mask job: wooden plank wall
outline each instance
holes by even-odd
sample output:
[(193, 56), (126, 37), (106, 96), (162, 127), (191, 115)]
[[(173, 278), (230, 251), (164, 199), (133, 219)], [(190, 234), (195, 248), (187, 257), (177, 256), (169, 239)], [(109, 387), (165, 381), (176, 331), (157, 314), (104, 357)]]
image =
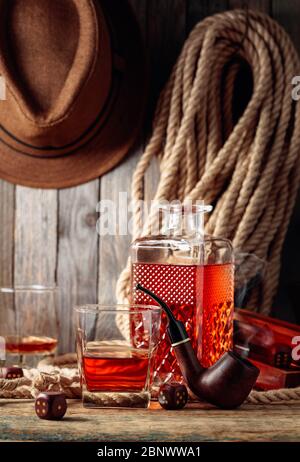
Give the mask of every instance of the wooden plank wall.
[[(297, 48), (300, 52), (300, 38), (298, 28), (300, 13), (300, 3), (296, 0), (253, 0), (246, 2), (242, 0), (130, 0), (135, 11), (142, 30), (145, 42), (150, 75), (150, 94), (147, 119), (138, 144), (118, 167), (100, 179), (78, 187), (59, 191), (34, 190), (0, 181), (0, 286), (38, 283), (47, 285), (57, 283), (61, 290), (60, 305), (60, 337), (61, 351), (73, 350), (74, 342), (72, 319), (72, 310), (74, 305), (80, 303), (111, 303), (115, 301), (115, 284), (119, 273), (126, 261), (130, 237), (99, 237), (94, 229), (97, 219), (96, 204), (101, 199), (116, 199), (120, 190), (130, 193), (131, 176), (141, 152), (145, 145), (151, 125), (151, 118), (157, 97), (170, 72), (172, 66), (188, 33), (197, 22), (208, 15), (227, 9), (248, 6), (268, 13), (280, 22), (291, 35)], [(290, 229), (289, 239), (285, 250), (284, 267), (280, 300), (285, 299), (285, 312), (277, 311), (278, 316), (296, 319), (296, 304), (281, 295), (286, 287), (292, 284), (294, 292), (300, 285), (300, 277), (297, 272), (295, 245), (299, 248), (300, 210), (300, 198)], [(147, 197), (151, 198), (157, 181), (158, 171), (155, 161), (147, 174), (145, 185)], [(292, 271), (285, 271), (291, 261)], [(53, 313), (49, 312), (44, 315), (51, 317)]]

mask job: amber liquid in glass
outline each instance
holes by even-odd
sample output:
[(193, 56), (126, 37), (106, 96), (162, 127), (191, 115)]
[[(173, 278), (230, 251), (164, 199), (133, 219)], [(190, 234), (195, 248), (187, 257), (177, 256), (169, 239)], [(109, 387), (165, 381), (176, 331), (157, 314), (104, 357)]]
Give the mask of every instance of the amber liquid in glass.
[(113, 350), (110, 355), (103, 353), (86, 353), (83, 357), (83, 371), (87, 389), (91, 392), (138, 392), (143, 390), (147, 382), (149, 357), (148, 356), (148, 350), (139, 350), (126, 347), (120, 353), (120, 349), (114, 353)]
[(228, 264), (212, 264), (204, 266), (204, 271), (202, 313), (201, 331), (198, 337), (198, 357), (204, 367), (208, 367), (212, 365), (227, 351), (233, 347), (233, 324), (234, 302), (234, 265), (230, 263)]
[[(224, 352), (232, 347), (233, 319), (233, 264), (195, 265), (174, 265), (156, 264), (134, 263), (132, 270), (132, 293), (134, 297), (134, 303), (145, 304), (153, 304), (153, 300), (139, 291), (135, 291), (134, 287), (139, 283), (161, 297), (170, 307), (176, 317), (184, 323), (198, 357), (204, 366), (210, 366), (220, 358)], [(161, 328), (161, 339), (157, 348), (154, 366), (154, 378), (158, 377), (160, 381), (165, 381), (172, 377), (178, 380), (182, 380), (180, 370), (166, 333), (167, 319), (163, 313)], [(131, 329), (139, 329), (138, 324)]]
[(57, 346), (58, 340), (53, 338), (41, 336), (7, 336), (5, 339), (5, 347), (7, 352), (11, 354), (27, 355), (39, 354), (43, 355), (46, 354), (50, 354), (54, 352)]

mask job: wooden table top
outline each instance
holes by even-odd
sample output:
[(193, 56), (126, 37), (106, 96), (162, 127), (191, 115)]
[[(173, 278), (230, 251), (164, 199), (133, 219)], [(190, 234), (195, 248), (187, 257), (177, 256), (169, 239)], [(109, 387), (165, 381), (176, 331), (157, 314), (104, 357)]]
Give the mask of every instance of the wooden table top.
[(224, 441), (300, 441), (300, 404), (252, 405), (245, 405), (235, 411), (227, 411), (219, 410), (203, 404), (189, 404), (185, 409), (178, 411), (168, 411), (161, 409), (158, 403), (152, 403), (150, 409), (146, 410), (84, 409), (80, 401), (69, 401), (68, 411), (64, 419), (60, 422), (41, 420), (36, 417), (32, 401), (24, 400), (0, 400), (0, 441), (103, 441), (110, 442), (149, 441), (154, 442), (183, 441), (187, 442)]

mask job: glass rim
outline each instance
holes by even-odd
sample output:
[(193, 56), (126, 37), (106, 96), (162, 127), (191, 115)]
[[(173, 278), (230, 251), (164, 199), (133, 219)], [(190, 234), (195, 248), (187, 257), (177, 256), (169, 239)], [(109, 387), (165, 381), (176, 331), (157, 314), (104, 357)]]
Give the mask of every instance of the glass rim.
[(98, 313), (102, 312), (115, 313), (126, 313), (130, 314), (133, 313), (154, 312), (158, 313), (162, 311), (161, 307), (157, 305), (133, 304), (121, 304), (115, 303), (117, 304), (92, 304), (78, 305), (74, 306), (74, 311), (81, 313)]
[(46, 286), (37, 284), (33, 284), (31, 285), (18, 285), (10, 287), (0, 287), (0, 293), (9, 293), (11, 294), (20, 292), (24, 292), (29, 293), (29, 292), (38, 293), (55, 292), (59, 290), (58, 286), (54, 285), (55, 286)]

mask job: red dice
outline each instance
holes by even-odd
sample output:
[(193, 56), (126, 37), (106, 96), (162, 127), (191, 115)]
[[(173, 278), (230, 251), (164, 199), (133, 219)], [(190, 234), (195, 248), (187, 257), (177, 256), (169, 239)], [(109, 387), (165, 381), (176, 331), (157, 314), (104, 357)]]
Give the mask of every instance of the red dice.
[(62, 419), (66, 412), (67, 408), (67, 404), (66, 399), (64, 393), (60, 392), (41, 392), (37, 397), (35, 401), (35, 411), (38, 417), (42, 419), (51, 420), (58, 420)]
[(7, 379), (15, 379), (23, 377), (23, 372), (22, 368), (15, 366), (11, 366), (13, 367), (8, 367), (0, 368), (0, 378)]
[(171, 382), (165, 384), (161, 386), (159, 391), (158, 400), (160, 404), (164, 409), (171, 410), (182, 409), (186, 404), (188, 400), (188, 394), (186, 386), (177, 382)]

